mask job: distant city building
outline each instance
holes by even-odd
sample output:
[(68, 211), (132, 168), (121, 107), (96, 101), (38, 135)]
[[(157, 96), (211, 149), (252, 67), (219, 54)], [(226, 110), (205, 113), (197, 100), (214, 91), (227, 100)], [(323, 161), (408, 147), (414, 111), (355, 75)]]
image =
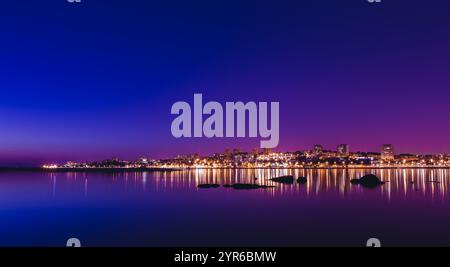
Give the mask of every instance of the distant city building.
[(322, 154), (323, 150), (323, 146), (321, 145), (314, 145), (313, 152), (314, 155), (317, 156)]
[(384, 144), (381, 149), (381, 159), (384, 160), (394, 160), (394, 150), (392, 145), (390, 144)]
[(231, 149), (227, 148), (225, 150), (225, 156), (228, 160), (230, 158), (231, 154), (230, 150)]
[(147, 164), (149, 162), (147, 158), (141, 157), (143, 158), (140, 158), (136, 161), (139, 163), (143, 164)]
[(271, 153), (272, 152), (270, 148), (264, 148), (263, 150), (263, 154), (267, 155)]
[(349, 145), (345, 144), (341, 144), (337, 146), (337, 155), (341, 157), (344, 157), (349, 156)]

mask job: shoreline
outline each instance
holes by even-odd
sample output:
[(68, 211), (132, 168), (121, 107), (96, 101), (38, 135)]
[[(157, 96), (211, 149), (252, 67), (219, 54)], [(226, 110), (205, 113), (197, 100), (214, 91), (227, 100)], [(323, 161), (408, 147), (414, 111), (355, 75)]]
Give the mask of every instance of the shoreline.
[(23, 171), (60, 172), (168, 172), (198, 170), (256, 170), (260, 169), (277, 170), (294, 170), (298, 169), (311, 170), (343, 170), (366, 169), (440, 169), (450, 169), (450, 166), (355, 166), (345, 167), (331, 166), (329, 167), (215, 167), (177, 168), (159, 168), (155, 167), (145, 168), (78, 168), (53, 168), (31, 167), (0, 167), (0, 172), (7, 171)]

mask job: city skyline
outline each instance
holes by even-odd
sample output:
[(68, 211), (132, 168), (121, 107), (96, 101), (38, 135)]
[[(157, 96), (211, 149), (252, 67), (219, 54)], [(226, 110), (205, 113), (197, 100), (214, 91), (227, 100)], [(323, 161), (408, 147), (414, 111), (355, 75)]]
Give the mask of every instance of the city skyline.
[(424, 154), (396, 153), (393, 144), (382, 144), (379, 152), (369, 151), (351, 151), (348, 144), (338, 144), (335, 150), (324, 149), (322, 145), (315, 144), (310, 150), (282, 151), (277, 151), (267, 148), (262, 149), (256, 148), (250, 151), (244, 151), (237, 148), (231, 149), (227, 148), (223, 152), (206, 155), (201, 155), (196, 153), (176, 156), (171, 158), (151, 158), (143, 157), (133, 160), (126, 160), (115, 157), (98, 161), (87, 161), (81, 162), (69, 161), (62, 164), (58, 163), (53, 163), (45, 164), (41, 167), (45, 169), (79, 169), (102, 168), (122, 168), (126, 169), (131, 168), (137, 169), (144, 168), (160, 168), (164, 169), (193, 168), (311, 168), (334, 167), (341, 168), (356, 167), (354, 168), (365, 167), (416, 167), (420, 168), (425, 167), (450, 167), (450, 153), (444, 154)]
[(258, 147), (254, 147), (250, 149), (236, 148), (238, 147), (231, 148), (227, 147), (221, 150), (223, 151), (203, 152), (192, 151), (185, 153), (175, 153), (169, 156), (157, 157), (151, 155), (151, 153), (143, 153), (133, 157), (121, 157), (119, 153), (113, 153), (104, 157), (78, 159), (69, 157), (62, 159), (46, 159), (42, 158), (31, 164), (27, 163), (19, 162), (15, 164), (4, 164), (4, 162), (0, 162), (0, 167), (37, 167), (45, 165), (60, 164), (68, 162), (97, 162), (112, 158), (129, 161), (133, 161), (137, 159), (167, 160), (181, 157), (197, 155), (200, 157), (208, 157), (228, 152), (232, 153), (263, 154), (268, 154), (264, 151), (270, 151), (270, 153), (286, 153), (309, 152), (313, 155), (322, 154), (322, 152), (334, 152), (337, 157), (345, 158), (353, 154), (361, 153), (374, 154), (378, 154), (382, 158), (389, 160), (393, 160), (395, 156), (402, 155), (433, 156), (446, 155), (450, 155), (450, 151), (446, 153), (416, 153), (408, 151), (398, 151), (395, 145), (391, 144), (382, 144), (378, 146), (378, 149), (368, 150), (353, 149), (349, 144), (339, 144), (333, 147), (328, 147), (321, 144), (314, 144), (309, 148), (286, 150), (282, 150), (277, 148), (271, 149), (263, 149)]

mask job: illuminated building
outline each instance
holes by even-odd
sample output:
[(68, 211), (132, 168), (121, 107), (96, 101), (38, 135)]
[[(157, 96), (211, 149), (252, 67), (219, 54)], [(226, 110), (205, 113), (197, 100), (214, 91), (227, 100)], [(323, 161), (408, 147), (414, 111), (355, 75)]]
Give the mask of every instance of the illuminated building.
[(267, 155), (271, 153), (271, 149), (269, 148), (263, 148), (263, 154)]
[(394, 160), (394, 150), (392, 145), (390, 144), (384, 144), (381, 149), (381, 159), (384, 160), (389, 161)]
[(345, 157), (349, 156), (349, 146), (346, 144), (341, 144), (337, 146), (337, 156), (341, 157)]
[(313, 152), (314, 155), (317, 156), (321, 155), (323, 151), (323, 146), (321, 145), (314, 145)]

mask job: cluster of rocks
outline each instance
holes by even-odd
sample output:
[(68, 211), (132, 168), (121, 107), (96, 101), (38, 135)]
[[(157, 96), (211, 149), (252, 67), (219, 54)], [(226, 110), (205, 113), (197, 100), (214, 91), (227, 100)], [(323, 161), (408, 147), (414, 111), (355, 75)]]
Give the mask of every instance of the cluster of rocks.
[(272, 180), (270, 181), (286, 184), (294, 184), (295, 181), (299, 184), (303, 184), (307, 183), (307, 178), (305, 177), (299, 177), (295, 180), (294, 177), (295, 176), (289, 175), (287, 176), (283, 176), (269, 179)]
[(376, 186), (386, 183), (382, 181), (378, 178), (378, 177), (372, 174), (368, 174), (370, 175), (366, 175), (358, 179), (354, 179), (350, 180), (350, 183), (353, 184), (361, 185), (361, 186), (369, 188), (373, 188), (378, 187)]
[[(242, 189), (246, 190), (251, 189), (272, 188), (276, 186), (262, 185), (261, 185), (254, 183), (237, 183), (235, 184), (229, 184), (223, 185), (223, 187), (228, 188), (239, 189), (237, 190)], [(299, 184), (303, 184), (307, 183), (307, 178), (305, 177), (299, 177), (295, 180), (293, 176), (280, 176), (282, 177), (277, 177), (269, 179), (271, 181), (284, 184), (294, 184), (295, 181)], [(211, 188), (217, 188), (221, 186), (218, 184), (200, 184), (199, 183), (198, 188), (206, 189)], [(256, 177), (255, 180), (259, 180)]]
[[(364, 187), (370, 188), (374, 188), (385, 183), (386, 182), (382, 181), (376, 176), (372, 174), (368, 174), (358, 179), (353, 179), (349, 182), (354, 185), (360, 185)], [(295, 184), (293, 183), (302, 184), (306, 184), (309, 180), (305, 177), (299, 177), (295, 180), (293, 175), (288, 175), (286, 176), (282, 176), (269, 179), (269, 180), (277, 183), (286, 184)], [(235, 184), (227, 184), (222, 186), (226, 188), (241, 189), (253, 189), (268, 188), (272, 188), (276, 186), (261, 185), (254, 183), (237, 183)], [(203, 189), (212, 188), (217, 188), (221, 186), (218, 184), (199, 184), (198, 187)], [(257, 178), (254, 179), (257, 180)]]

